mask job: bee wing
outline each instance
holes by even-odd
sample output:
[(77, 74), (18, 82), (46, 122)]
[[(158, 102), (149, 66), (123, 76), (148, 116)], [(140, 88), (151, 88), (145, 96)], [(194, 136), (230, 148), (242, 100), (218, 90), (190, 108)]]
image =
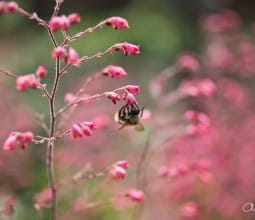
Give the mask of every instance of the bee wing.
[(138, 122), (135, 126), (135, 130), (140, 131), (144, 131), (145, 130), (143, 124), (140, 122)]
[(114, 115), (114, 118), (115, 122), (119, 123), (119, 118), (118, 113), (117, 111)]

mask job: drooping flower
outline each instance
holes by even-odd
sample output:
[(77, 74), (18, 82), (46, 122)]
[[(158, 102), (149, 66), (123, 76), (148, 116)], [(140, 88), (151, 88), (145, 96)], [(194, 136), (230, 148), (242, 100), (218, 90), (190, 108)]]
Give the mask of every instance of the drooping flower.
[(106, 76), (108, 76), (112, 78), (121, 78), (127, 76), (127, 73), (126, 72), (122, 67), (113, 65), (110, 65), (106, 67), (102, 70), (102, 74)]
[(129, 55), (136, 55), (140, 53), (139, 46), (125, 42), (123, 43), (118, 43), (113, 46), (113, 49), (116, 51), (121, 51), (125, 54), (124, 55), (128, 56)]
[(136, 202), (140, 202), (144, 200), (144, 195), (143, 191), (137, 189), (133, 189), (129, 191), (126, 195), (128, 197), (133, 201)]
[(128, 21), (125, 19), (121, 17), (119, 17), (115, 16), (117, 17), (112, 17), (107, 19), (106, 22), (106, 24), (110, 26), (115, 29), (125, 29), (129, 28)]

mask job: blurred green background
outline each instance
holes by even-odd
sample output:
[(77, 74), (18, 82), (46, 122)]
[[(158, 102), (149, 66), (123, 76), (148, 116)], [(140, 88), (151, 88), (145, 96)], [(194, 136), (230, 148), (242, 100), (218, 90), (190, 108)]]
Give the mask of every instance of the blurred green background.
[[(66, 15), (76, 11), (82, 16), (81, 24), (72, 26), (68, 31), (70, 35), (94, 25), (106, 18), (113, 16), (120, 16), (126, 18), (129, 22), (130, 29), (117, 31), (107, 27), (90, 34), (71, 44), (82, 55), (92, 55), (107, 48), (113, 44), (125, 41), (141, 46), (141, 54), (135, 57), (131, 56), (125, 57), (118, 52), (87, 63), (78, 68), (73, 67), (68, 75), (70, 80), (65, 80), (61, 87), (59, 103), (64, 102), (61, 96), (87, 75), (91, 74), (110, 64), (123, 66), (129, 74), (128, 83), (141, 85), (142, 91), (139, 97), (143, 104), (150, 107), (150, 99), (147, 90), (148, 81), (160, 71), (173, 63), (178, 55), (184, 51), (196, 52), (202, 49), (203, 41), (203, 35), (198, 26), (198, 19), (202, 14), (216, 11), (223, 8), (235, 9), (241, 15), (244, 29), (254, 21), (254, 13), (255, 1), (249, 0), (243, 1), (237, 0), (126, 0), (65, 0), (60, 12)], [(44, 29), (26, 18), (15, 15), (5, 14), (0, 17), (0, 65), (19, 75), (33, 72), (39, 64), (45, 64), (50, 72), (45, 82), (51, 84), (54, 74), (54, 62), (51, 58), (52, 45)], [(17, 188), (17, 192), (21, 195), (22, 200), (18, 206), (19, 219), (35, 219), (31, 198), (38, 191), (47, 184), (45, 173), (44, 161), (32, 161), (31, 165), (35, 164), (35, 173), (42, 176), (33, 180), (34, 187), (26, 190)], [(31, 12), (36, 11), (41, 18), (49, 19), (54, 6), (54, 1), (28, 0), (18, 2), (21, 7)], [(19, 95), (19, 100), (27, 102), (35, 111), (42, 113), (47, 109), (47, 102), (41, 100), (39, 91), (29, 91)], [(15, 83), (11, 78), (6, 81), (10, 87), (14, 87)], [(32, 150), (35, 157), (39, 154), (37, 150)]]

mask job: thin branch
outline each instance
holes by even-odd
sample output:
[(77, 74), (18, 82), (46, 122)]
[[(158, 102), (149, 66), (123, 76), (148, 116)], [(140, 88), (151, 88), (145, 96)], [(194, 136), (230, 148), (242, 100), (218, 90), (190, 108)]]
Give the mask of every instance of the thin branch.
[(104, 25), (105, 27), (106, 21), (107, 20), (105, 20), (92, 27), (90, 27), (83, 31), (78, 33), (71, 37), (66, 37), (64, 41), (61, 45), (62, 46), (66, 45), (66, 44), (71, 42), (77, 40), (77, 39), (82, 37), (89, 33), (93, 32), (98, 29), (101, 29)]
[[(88, 101), (97, 99), (103, 97), (104, 97), (107, 92), (103, 92), (105, 93), (97, 94), (87, 97), (77, 98), (70, 102), (59, 110), (56, 114), (56, 118), (60, 116), (60, 115), (71, 107), (77, 104), (81, 104), (80, 103)], [(125, 87), (121, 87), (117, 89), (116, 89), (110, 92), (118, 92), (122, 90), (126, 91), (125, 90)]]
[(0, 67), (0, 72), (6, 75), (7, 76), (13, 77), (14, 78), (18, 78), (19, 76), (11, 72)]

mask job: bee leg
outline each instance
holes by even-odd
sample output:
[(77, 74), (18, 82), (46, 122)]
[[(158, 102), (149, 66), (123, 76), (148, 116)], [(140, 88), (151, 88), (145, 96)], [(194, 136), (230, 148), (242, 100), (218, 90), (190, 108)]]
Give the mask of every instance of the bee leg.
[(123, 129), (126, 125), (127, 124), (123, 124), (118, 130), (119, 130)]

